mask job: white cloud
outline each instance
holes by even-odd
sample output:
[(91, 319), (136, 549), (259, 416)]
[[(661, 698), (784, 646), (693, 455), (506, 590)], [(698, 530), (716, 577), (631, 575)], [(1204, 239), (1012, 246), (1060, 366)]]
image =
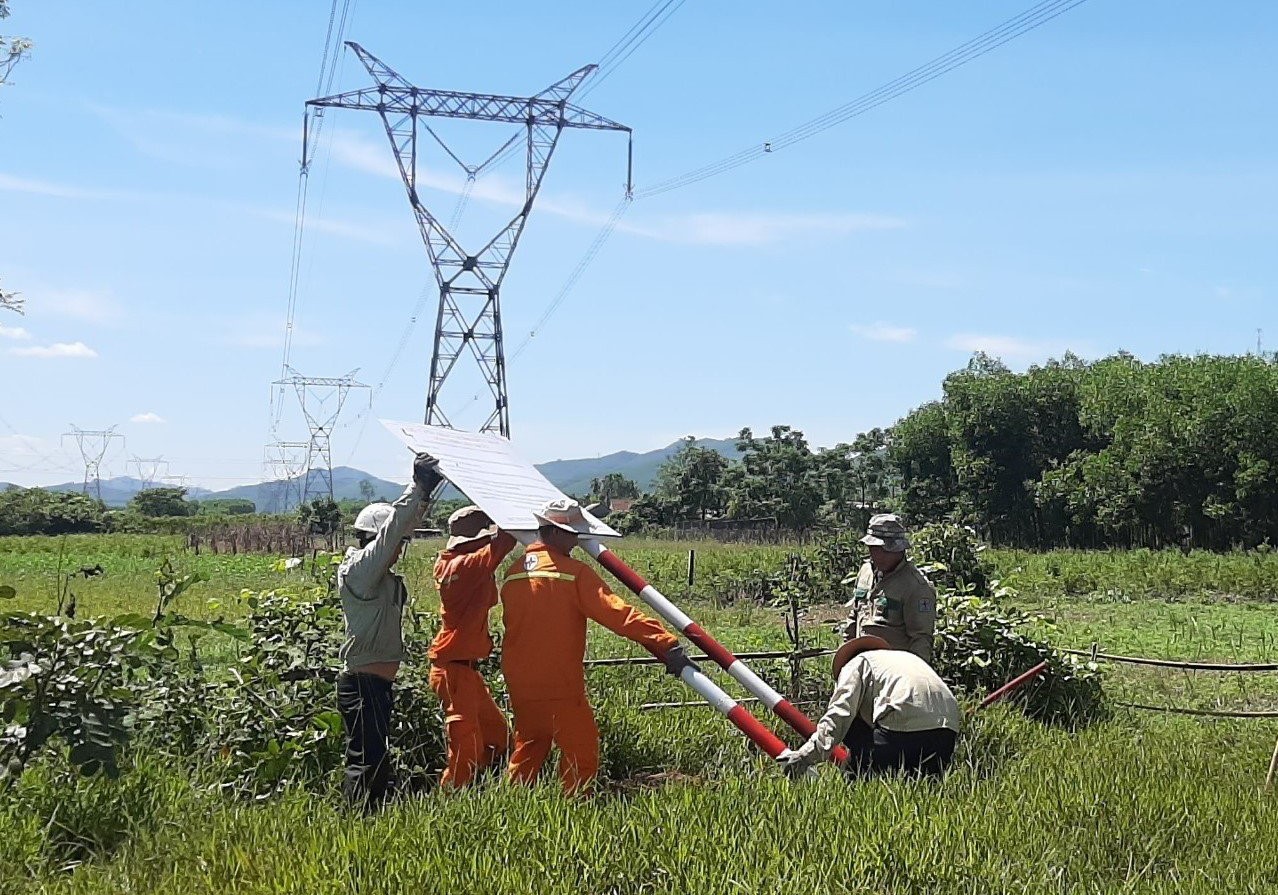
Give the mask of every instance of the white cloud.
[[(731, 211), (670, 215), (639, 221), (623, 221), (617, 225), (617, 231), (664, 242), (695, 245), (758, 246), (806, 237), (841, 236), (859, 232), (898, 229), (908, 226), (904, 220), (886, 215), (856, 212), (840, 213), (749, 212)], [(357, 133), (339, 130), (333, 133), (331, 156), (335, 162), (365, 173), (398, 181), (402, 178), (388, 146), (373, 143)], [(489, 175), (479, 178), (471, 188), (470, 200), (517, 209), (526, 200), (523, 185), (514, 179)], [(593, 226), (603, 226), (611, 215), (566, 197), (540, 195), (533, 211)], [(428, 170), (418, 172), (417, 186), (460, 196), (465, 191), (465, 179)]]
[(81, 341), (70, 343), (55, 343), (45, 346), (34, 346), (9, 349), (9, 354), (22, 357), (51, 358), (98, 358), (98, 353)]
[[(275, 349), (283, 347), (285, 334), (285, 317), (261, 313), (253, 313), (234, 318), (221, 320), (223, 331), (220, 342), (236, 347), (254, 349)], [(295, 323), (291, 343), (293, 347), (317, 347), (328, 343), (324, 333), (298, 327)]]
[[(308, 217), (305, 222), (306, 229), (310, 231), (322, 232), (363, 242), (381, 245), (392, 245), (402, 242), (401, 236), (406, 232), (402, 221), (392, 226), (376, 227), (329, 218)], [(253, 213), (265, 219), (293, 225), (295, 221), (294, 213), (268, 209), (254, 209)]]
[(46, 311), (61, 317), (97, 324), (109, 323), (122, 317), (121, 305), (108, 291), (79, 289), (59, 290), (32, 290), (28, 302), (28, 310), (32, 312)]
[(906, 226), (903, 220), (888, 216), (864, 213), (712, 212), (701, 212), (680, 216), (668, 217), (649, 225), (623, 226), (618, 229), (659, 240), (696, 245), (737, 245), (754, 246), (771, 244), (802, 237), (843, 236), (858, 232), (897, 229)]
[(854, 324), (850, 326), (852, 332), (866, 339), (873, 341), (900, 343), (912, 342), (917, 337), (917, 331), (913, 328), (893, 325), (880, 321), (867, 325)]
[(16, 340), (29, 340), (33, 337), (27, 330), (21, 327), (10, 327), (0, 324), (0, 338), (6, 338)]
[(158, 424), (166, 422), (161, 416), (153, 412), (145, 412), (134, 415), (130, 418), (130, 422), (144, 424)]
[(137, 198), (135, 194), (120, 191), (89, 189), (37, 179), (17, 177), (0, 173), (0, 191), (18, 192), (49, 197), (82, 200), (91, 200)]
[[(1070, 343), (1054, 340), (1036, 340), (1004, 335), (961, 333), (950, 337), (946, 343), (949, 348), (970, 353), (981, 352), (1006, 360), (1044, 360), (1050, 357), (1059, 357), (1071, 348)], [(1083, 350), (1085, 346), (1075, 345), (1075, 351)]]

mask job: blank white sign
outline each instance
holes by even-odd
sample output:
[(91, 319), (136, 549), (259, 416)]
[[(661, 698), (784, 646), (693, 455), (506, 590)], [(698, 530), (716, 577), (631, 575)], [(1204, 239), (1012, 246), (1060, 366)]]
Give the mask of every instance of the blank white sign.
[[(550, 500), (566, 497), (534, 467), (516, 454), (510, 441), (494, 433), (466, 432), (438, 426), (380, 420), (389, 431), (416, 453), (424, 451), (438, 460), (441, 473), (470, 500), (481, 508), (502, 529), (513, 532), (535, 530), (539, 525), (532, 513)], [(590, 526), (589, 537), (620, 537), (619, 533), (583, 509), (583, 513)]]

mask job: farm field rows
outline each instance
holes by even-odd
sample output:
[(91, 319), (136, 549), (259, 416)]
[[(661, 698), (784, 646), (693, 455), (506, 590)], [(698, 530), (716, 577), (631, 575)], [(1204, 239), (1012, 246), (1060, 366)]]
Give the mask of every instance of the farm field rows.
[[(0, 803), (0, 891), (83, 892), (421, 892), (757, 892), (795, 888), (841, 892), (1270, 892), (1278, 889), (1278, 793), (1260, 791), (1277, 725), (1267, 722), (1189, 718), (1114, 709), (1106, 719), (1075, 732), (1027, 720), (1012, 706), (976, 715), (961, 741), (958, 765), (942, 784), (906, 780), (850, 787), (831, 767), (816, 780), (790, 784), (712, 712), (698, 707), (652, 711), (646, 703), (691, 700), (690, 693), (652, 667), (593, 668), (588, 678), (603, 734), (604, 786), (591, 801), (565, 802), (554, 783), (520, 792), (493, 780), (461, 796), (432, 792), (403, 800), (375, 819), (354, 819), (339, 807), (333, 775), (256, 801), (223, 793), (214, 767), (163, 760), (138, 743), (120, 780), (57, 778), (52, 769), (33, 767)], [(1278, 658), (1278, 624), (1271, 593), (1222, 591), (1231, 573), (1278, 577), (1271, 557), (1235, 556), (986, 552), (998, 580), (1017, 590), (1003, 599), (1055, 622), (1039, 635), (1057, 644), (1163, 658), (1258, 662)], [(240, 591), (260, 592), (309, 582), (310, 570), (278, 571), (279, 557), (184, 555), (175, 540), (149, 536), (92, 536), (65, 539), (0, 539), (0, 580), (18, 591), (4, 608), (52, 612), (59, 568), (102, 565), (106, 574), (71, 584), (83, 615), (153, 612), (156, 567), (168, 556), (177, 571), (207, 574), (173, 608), (194, 618), (240, 618), (250, 610)], [(618, 545), (626, 559), (737, 651), (787, 648), (782, 608), (759, 601), (743, 582), (785, 572), (787, 554), (801, 549), (639, 540)], [(1106, 671), (1110, 699), (1199, 707), (1278, 708), (1278, 675), (1223, 675), (1114, 667)], [(437, 607), (428, 569), (437, 544), (416, 543), (402, 564), (424, 619)], [(825, 603), (805, 607), (804, 644), (833, 646), (840, 605)], [(633, 645), (594, 628), (590, 656), (639, 656)], [(211, 634), (200, 646), (205, 662), (233, 663), (240, 646)], [(818, 699), (828, 693), (827, 658), (806, 662), (806, 683)], [(791, 672), (782, 659), (751, 664), (779, 685)], [(687, 588), (687, 549), (697, 550), (697, 582)]]

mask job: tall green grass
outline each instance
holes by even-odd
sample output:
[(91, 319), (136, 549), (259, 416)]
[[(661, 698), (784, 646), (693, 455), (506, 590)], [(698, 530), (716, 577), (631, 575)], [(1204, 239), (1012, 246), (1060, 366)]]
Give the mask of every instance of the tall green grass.
[[(1271, 893), (1278, 889), (1278, 796), (1258, 789), (1272, 741), (1266, 729), (1125, 716), (1077, 735), (1041, 728), (1009, 714), (992, 713), (969, 730), (953, 773), (941, 784), (905, 780), (849, 785), (830, 767), (816, 781), (788, 782), (768, 763), (755, 760), (730, 774), (570, 801), (553, 784), (525, 791), (498, 784), (457, 795), (435, 793), (400, 804), (373, 819), (351, 817), (330, 796), (294, 792), (264, 804), (235, 803), (173, 773), (149, 770), (146, 785), (116, 803), (98, 803), (105, 819), (131, 830), (129, 838), (66, 873), (63, 846), (48, 844), (43, 821), (53, 802), (34, 780), (0, 811), (8, 833), (0, 842), (0, 890), (8, 892), (306, 893), (696, 893), (813, 891), (883, 893)], [(77, 788), (111, 785), (97, 780)]]

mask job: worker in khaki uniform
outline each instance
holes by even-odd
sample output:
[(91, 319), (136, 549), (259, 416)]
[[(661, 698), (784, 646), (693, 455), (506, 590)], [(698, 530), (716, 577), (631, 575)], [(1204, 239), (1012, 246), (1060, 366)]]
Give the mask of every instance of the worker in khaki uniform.
[(559, 775), (566, 793), (574, 793), (589, 785), (599, 768), (599, 734), (585, 688), (584, 662), (588, 618), (662, 656), (668, 671), (676, 676), (691, 663), (674, 637), (655, 620), (640, 613), (615, 596), (592, 567), (569, 556), (589, 527), (576, 501), (561, 499), (546, 504), (535, 516), (540, 525), (537, 540), (509, 567), (501, 592), (505, 633), (502, 651), (502, 665), (513, 709), (515, 742), (508, 770), (512, 782), (531, 783), (545, 762), (552, 744), (560, 750)]
[(942, 774), (952, 758), (960, 725), (959, 706), (952, 692), (928, 664), (911, 652), (890, 649), (887, 642), (876, 636), (863, 636), (844, 643), (834, 658), (833, 669), (837, 684), (826, 711), (809, 740), (797, 750), (786, 750), (778, 758), (789, 775), (797, 776), (825, 761), (840, 741), (851, 753), (844, 771), (858, 778), (902, 771), (934, 775)]
[(402, 617), (407, 594), (403, 578), (392, 570), (423, 514), (430, 495), (442, 480), (436, 459), (421, 452), (413, 463), (413, 481), (393, 504), (373, 503), (361, 510), (354, 523), (359, 546), (348, 548), (335, 576), (347, 635), (338, 655), (346, 664), (336, 683), (338, 706), (346, 734), (346, 767), (343, 792), (350, 805), (368, 810), (378, 808), (387, 797), (393, 779), (388, 747), (393, 707), (393, 685), (405, 655), (402, 631)]
[(909, 543), (904, 526), (896, 514), (880, 514), (872, 517), (866, 534), (860, 541), (869, 547), (870, 558), (861, 568), (856, 578), (853, 597), (847, 605), (852, 608), (843, 631), (845, 639), (856, 636), (873, 635), (882, 638), (894, 649), (907, 650), (931, 663), (936, 616), (936, 591), (906, 555)]
[(444, 710), (447, 747), (447, 764), (440, 786), (459, 789), (472, 782), (475, 773), (509, 751), (509, 727), (477, 668), (479, 661), (489, 656), (493, 646), (489, 628), (489, 612), (499, 601), (494, 572), (516, 544), (513, 536), (497, 530), (490, 519), (479, 507), (471, 505), (455, 511), (448, 520), (449, 539), (432, 570), (441, 600), (441, 627), (428, 652), (431, 665), (429, 682)]

